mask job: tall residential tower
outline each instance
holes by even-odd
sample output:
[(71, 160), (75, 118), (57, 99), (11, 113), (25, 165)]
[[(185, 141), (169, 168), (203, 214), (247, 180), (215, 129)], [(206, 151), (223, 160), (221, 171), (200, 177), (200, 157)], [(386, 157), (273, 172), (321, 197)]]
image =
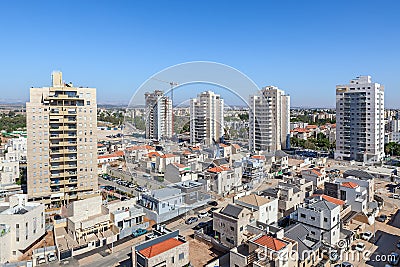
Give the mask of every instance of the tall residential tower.
[(27, 117), (27, 133), (28, 137), (27, 148), (27, 186), (29, 198), (38, 200), (49, 205), (57, 206), (68, 201), (82, 198), (89, 193), (98, 190), (97, 165), (97, 117), (96, 88), (73, 87), (72, 83), (65, 84), (62, 79), (62, 72), (52, 72), (52, 87), (30, 88), (30, 101), (26, 103)]
[(250, 96), (249, 125), (249, 147), (251, 151), (262, 151), (271, 152), (285, 148), (289, 148), (290, 120), (290, 96), (285, 94), (285, 92), (274, 86), (269, 86), (262, 88), (257, 95)]
[(145, 93), (146, 121), (146, 138), (149, 139), (159, 140), (163, 138), (171, 138), (173, 134), (172, 108), (172, 101), (169, 97), (165, 96), (163, 92), (156, 89), (153, 93)]
[(220, 138), (224, 136), (224, 102), (222, 98), (218, 95), (211, 91), (206, 91), (199, 94), (198, 97), (190, 100), (190, 139), (192, 144), (200, 143), (208, 145), (213, 145), (214, 140), (218, 142)]
[(384, 154), (384, 87), (377, 83), (373, 83), (370, 76), (361, 76), (351, 80), (349, 84), (336, 86), (336, 147), (335, 158), (346, 160), (354, 160), (364, 162), (378, 162), (383, 158)]

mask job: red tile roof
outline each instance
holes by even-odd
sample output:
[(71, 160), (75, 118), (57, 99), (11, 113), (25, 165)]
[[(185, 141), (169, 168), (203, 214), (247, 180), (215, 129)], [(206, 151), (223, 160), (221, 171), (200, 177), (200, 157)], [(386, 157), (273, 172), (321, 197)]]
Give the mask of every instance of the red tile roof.
[(360, 186), (356, 183), (354, 182), (353, 182), (345, 182), (341, 184), (343, 186), (349, 188), (356, 188)]
[(155, 150), (154, 152), (150, 152), (146, 155), (150, 158), (153, 157), (157, 157), (161, 155), (157, 152)]
[(177, 155), (173, 154), (165, 154), (160, 156), (161, 158), (165, 158), (178, 157)]
[(265, 235), (264, 235), (259, 238), (255, 240), (254, 241), (254, 242), (267, 248), (276, 251), (278, 251), (285, 247), (286, 245), (285, 243), (273, 237)]
[(311, 171), (318, 176), (322, 176), (322, 173), (320, 172), (316, 169), (312, 169)]
[(228, 147), (228, 145), (221, 143), (218, 145), (221, 147)]
[(254, 155), (250, 158), (256, 159), (265, 160), (266, 159), (265, 156), (261, 155)]
[(221, 166), (218, 166), (208, 169), (208, 172), (216, 173), (220, 173), (221, 172), (230, 170), (230, 168), (229, 167)]
[(144, 257), (149, 258), (156, 256), (169, 250), (182, 244), (184, 243), (180, 241), (179, 240), (174, 238), (169, 238), (171, 239), (168, 239), (159, 243), (153, 245), (144, 249), (143, 249), (138, 252), (144, 256)]
[(316, 125), (308, 125), (307, 124), (306, 129), (316, 129), (319, 127)]
[(304, 128), (295, 128), (294, 127), (293, 132), (303, 133), (307, 133), (310, 131)]
[(174, 165), (179, 168), (185, 168), (188, 166), (178, 163), (171, 163)]
[(119, 157), (123, 157), (124, 156), (124, 152), (122, 151), (116, 151), (115, 153), (107, 155), (104, 155), (98, 156), (98, 159), (109, 158)]
[(237, 144), (233, 144), (232, 146), (236, 149), (240, 149), (241, 147)]
[(322, 194), (315, 194), (311, 197), (315, 197), (320, 196), (325, 200), (332, 203), (339, 205), (344, 205), (345, 203), (345, 201), (332, 197), (329, 196), (324, 194), (320, 195)]

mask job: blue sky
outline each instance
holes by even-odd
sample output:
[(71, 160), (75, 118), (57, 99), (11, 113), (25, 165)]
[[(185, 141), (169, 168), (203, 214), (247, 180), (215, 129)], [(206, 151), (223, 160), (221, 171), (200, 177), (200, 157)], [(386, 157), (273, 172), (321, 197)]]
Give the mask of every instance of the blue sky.
[(148, 77), (169, 66), (184, 62), (198, 60), (214, 61), (229, 65), (245, 73), (260, 86), (276, 85), (291, 95), (292, 106), (334, 107), (335, 101), (335, 85), (346, 83), (355, 76), (368, 74), (373, 76), (373, 80), (385, 85), (386, 107), (399, 107), (400, 91), (400, 34), (399, 1), (197, 1), (19, 1), (0, 1), (0, 99), (27, 101), (30, 86), (45, 86), (50, 84), (50, 74), (52, 70), (63, 70), (65, 81), (73, 81), (75, 85), (98, 87), (98, 102), (127, 103), (134, 92)]

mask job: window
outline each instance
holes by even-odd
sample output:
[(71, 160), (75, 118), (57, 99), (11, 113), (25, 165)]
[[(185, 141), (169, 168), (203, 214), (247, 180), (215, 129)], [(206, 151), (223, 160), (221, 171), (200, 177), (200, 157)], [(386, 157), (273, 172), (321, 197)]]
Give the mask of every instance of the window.
[(230, 227), (231, 231), (234, 231), (234, 227), (230, 226), (232, 227)]
[(311, 216), (311, 220), (315, 220), (315, 217)]
[(327, 222), (328, 220), (325, 216), (324, 218), (324, 222)]
[(300, 215), (301, 218), (306, 218), (306, 215), (302, 213)]
[(183, 260), (184, 258), (184, 253), (180, 253), (178, 257), (179, 257), (179, 260)]
[(171, 259), (171, 262), (174, 263), (174, 255)]

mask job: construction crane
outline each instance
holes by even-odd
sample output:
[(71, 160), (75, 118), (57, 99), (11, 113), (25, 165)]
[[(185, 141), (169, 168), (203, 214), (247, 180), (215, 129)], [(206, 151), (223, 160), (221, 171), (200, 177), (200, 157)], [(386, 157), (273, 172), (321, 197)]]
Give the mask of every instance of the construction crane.
[(171, 81), (173, 82), (163, 80), (156, 78), (154, 78), (154, 77), (150, 79), (155, 80), (161, 82), (170, 84), (171, 88), (171, 97), (172, 105), (174, 104), (173, 95), (173, 88), (177, 86), (178, 85), (180, 84), (177, 82), (175, 82)]

